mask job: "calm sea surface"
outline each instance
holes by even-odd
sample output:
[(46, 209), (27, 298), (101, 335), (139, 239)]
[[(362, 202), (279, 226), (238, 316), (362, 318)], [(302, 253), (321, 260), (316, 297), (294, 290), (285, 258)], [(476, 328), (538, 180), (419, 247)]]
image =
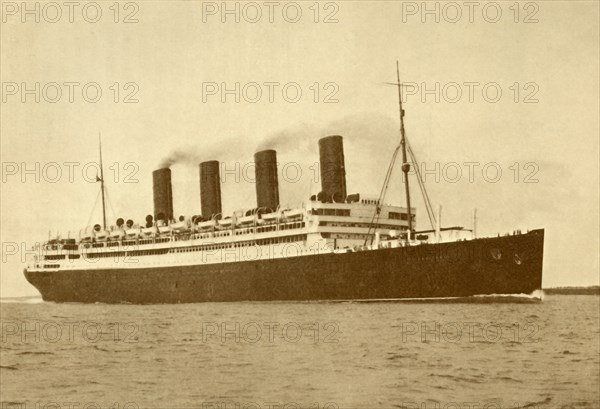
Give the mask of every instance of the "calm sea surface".
[(2, 409), (147, 408), (259, 409), (266, 408), (421, 408), (600, 408), (600, 324), (600, 296), (546, 295), (543, 303), (240, 303), (137, 306), (133, 305), (93, 305), (44, 303), (35, 300), (0, 303), (2, 330), (0, 365), (0, 398)]

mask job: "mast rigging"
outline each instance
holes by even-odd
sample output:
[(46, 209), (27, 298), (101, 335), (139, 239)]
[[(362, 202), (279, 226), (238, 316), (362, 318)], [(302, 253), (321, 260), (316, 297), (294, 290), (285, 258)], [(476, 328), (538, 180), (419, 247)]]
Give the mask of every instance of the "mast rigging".
[(102, 150), (101, 143), (101, 133), (99, 133), (99, 145), (100, 175), (99, 180), (101, 183), (102, 204), (103, 224), (103, 230), (106, 230), (106, 213), (105, 196), (105, 192), (103, 172)]
[(410, 196), (410, 191), (408, 173), (410, 170), (410, 165), (407, 161), (407, 153), (410, 155), (412, 162), (415, 166), (415, 172), (420, 190), (422, 194), (430, 223), (433, 229), (436, 224), (436, 217), (419, 168), (417, 164), (416, 156), (408, 142), (405, 131), (403, 118), (405, 113), (402, 104), (402, 88), (403, 84), (400, 82), (399, 67), (399, 63), (397, 60), (397, 83), (385, 83), (390, 85), (394, 85), (398, 87), (398, 94), (401, 138), (400, 143), (395, 149), (383, 183), (377, 203), (375, 212), (372, 217), (368, 232), (365, 238), (365, 246), (370, 237), (373, 244), (373, 235), (370, 233), (374, 225), (379, 219), (381, 210), (389, 184), (395, 162), (399, 151), (402, 151), (402, 169), (404, 177), (408, 224), (409, 238), (414, 230)]
[(402, 169), (404, 176), (406, 200), (408, 219), (409, 241), (413, 231), (413, 226), (411, 205), (408, 173), (410, 169), (410, 165), (407, 161), (407, 155), (405, 131), (403, 118), (404, 116), (404, 111), (402, 105), (402, 85), (400, 81), (399, 68), (399, 63), (397, 60), (397, 79), (399, 103), (400, 126), (401, 140), (400, 144), (402, 152)]

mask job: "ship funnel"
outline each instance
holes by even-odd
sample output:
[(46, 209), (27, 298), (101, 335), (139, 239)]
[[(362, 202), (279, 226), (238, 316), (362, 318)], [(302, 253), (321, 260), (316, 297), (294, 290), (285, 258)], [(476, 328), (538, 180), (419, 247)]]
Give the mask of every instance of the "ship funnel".
[(157, 220), (163, 220), (170, 221), (173, 217), (173, 204), (171, 178), (171, 170), (168, 168), (162, 168), (152, 172), (153, 180), (154, 217)]
[(264, 208), (268, 211), (276, 211), (279, 205), (278, 177), (277, 172), (277, 159), (275, 150), (263, 150), (254, 154), (255, 168), (255, 177), (257, 201), (257, 209)]
[(217, 218), (219, 218), (222, 211), (221, 203), (220, 170), (220, 165), (219, 161), (206, 161), (199, 164), (200, 180), (201, 213), (204, 219), (209, 220), (214, 216), (218, 215)]
[(347, 194), (346, 188), (345, 165), (343, 147), (343, 137), (338, 135), (323, 137), (319, 141), (319, 147), (320, 167), (322, 191), (319, 195), (319, 199), (324, 202), (344, 202)]

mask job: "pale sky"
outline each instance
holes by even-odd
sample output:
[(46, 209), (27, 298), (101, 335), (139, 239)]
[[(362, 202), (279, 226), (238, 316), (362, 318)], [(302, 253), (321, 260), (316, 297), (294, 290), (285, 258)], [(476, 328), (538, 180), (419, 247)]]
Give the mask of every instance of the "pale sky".
[[(1, 36), (1, 151), (2, 167), (1, 238), (3, 245), (0, 295), (6, 297), (38, 293), (23, 277), (21, 257), (5, 251), (14, 243), (32, 244), (46, 239), (49, 231), (77, 231), (88, 223), (98, 192), (98, 184), (86, 182), (81, 174), (83, 165), (97, 160), (97, 133), (102, 132), (106, 179), (111, 205), (108, 209), (110, 223), (120, 216), (141, 222), (152, 209), (152, 172), (171, 151), (188, 152), (194, 161), (172, 166), (175, 214), (199, 214), (198, 160), (225, 160), (230, 169), (246, 170), (258, 146), (271, 143), (292, 173), (287, 182), (280, 176), (281, 203), (295, 206), (320, 189), (313, 179), (317, 139), (332, 134), (344, 135), (348, 191), (377, 195), (398, 136), (397, 89), (383, 83), (395, 81), (395, 62), (399, 59), (402, 81), (419, 85), (415, 95), (405, 95), (406, 131), (419, 160), (432, 170), (439, 163), (439, 180), (430, 174), (426, 183), (432, 202), (443, 206), (443, 224), (470, 226), (472, 210), (477, 207), (479, 236), (546, 227), (543, 286), (599, 284), (599, 10), (598, 1), (548, 2), (480, 2), (470, 20), (469, 9), (463, 6), (460, 19), (447, 3), (439, 3), (439, 23), (433, 14), (421, 15), (423, 2), (361, 1), (277, 3), (269, 22), (269, 8), (259, 1), (262, 17), (252, 24), (257, 10), (240, 2), (240, 22), (231, 14), (222, 23), (221, 2), (157, 1), (121, 2), (118, 17), (112, 2), (98, 2), (102, 16), (93, 24), (94, 8), (75, 8), (71, 24), (67, 6), (56, 23), (57, 10), (40, 5), (40, 22), (20, 10), (21, 2), (3, 2)], [(237, 182), (231, 174), (222, 189), (224, 212), (255, 206), (254, 185), (242, 177)], [(87, 102), (82, 95), (83, 85), (97, 83), (103, 94), (97, 103)], [(412, 185), (419, 227), (429, 227), (415, 181)], [(388, 200), (403, 204), (403, 187), (396, 173)], [(221, 96), (221, 88), (234, 89), (236, 83), (247, 92), (236, 103), (234, 94)], [(40, 180), (33, 174), (22, 174), (23, 163), (31, 170), (39, 163)], [(252, 103), (257, 87), (248, 83), (258, 83), (263, 97)], [(295, 182), (289, 180), (299, 165), (303, 173)], [(216, 95), (203, 94), (214, 82), (218, 88)], [(53, 162), (59, 164), (62, 174), (56, 182)], [(98, 205), (90, 223), (101, 222)], [(472, 183), (466, 162), (475, 162)], [(298, 87), (303, 92), (297, 103), (291, 102)], [(269, 101), (269, 83), (275, 83), (273, 101)], [(68, 162), (77, 162), (70, 182)], [(87, 86), (87, 97), (94, 98), (95, 87)], [(131, 92), (138, 103), (123, 103)], [(69, 102), (70, 82), (74, 82), (73, 102)], [(503, 174), (492, 184), (497, 167)], [(298, 9), (302, 12), (298, 22), (292, 22)], [(123, 183), (133, 170), (133, 183)], [(485, 164), (488, 171), (488, 180), (481, 174)], [(34, 102), (37, 82), (40, 101)], [(127, 16), (138, 22), (122, 23)], [(287, 99), (281, 93), (287, 83)], [(503, 93), (494, 103), (497, 89)], [(434, 11), (436, 2), (426, 3)], [(22, 95), (23, 88), (35, 90)]]

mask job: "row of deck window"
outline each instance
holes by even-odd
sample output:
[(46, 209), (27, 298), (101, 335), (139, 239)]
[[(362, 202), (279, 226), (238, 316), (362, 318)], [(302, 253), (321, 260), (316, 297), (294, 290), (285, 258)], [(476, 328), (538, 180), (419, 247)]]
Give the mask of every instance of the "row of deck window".
[(255, 240), (236, 243), (227, 243), (207, 245), (175, 249), (171, 249), (171, 253), (178, 253), (202, 251), (208, 251), (232, 248), (239, 248), (259, 245), (271, 245), (304, 241), (307, 239), (307, 234), (297, 235), (276, 238)]
[[(120, 251), (115, 251), (100, 253), (90, 253), (83, 255), (88, 259), (112, 257), (155, 255), (166, 254), (170, 252), (175, 253), (205, 251), (209, 251), (230, 248), (237, 248), (261, 245), (271, 245), (298, 242), (307, 240), (307, 234), (302, 234), (298, 235), (294, 235), (277, 238), (273, 238), (256, 240), (252, 240), (236, 243), (228, 243), (214, 244), (174, 249), (156, 249), (142, 250)], [(45, 260), (63, 260), (67, 257), (64, 255), (46, 255)], [(68, 259), (76, 259), (80, 258), (80, 254), (70, 254)]]
[[(125, 246), (150, 244), (155, 243), (163, 243), (172, 241), (170, 237), (162, 237), (158, 238), (125, 240), (121, 242), (117, 241), (99, 242), (89, 244), (85, 247), (99, 248), (108, 247), (115, 247), (121, 245)], [(226, 237), (231, 236), (231, 230), (225, 231), (217, 231), (210, 233), (204, 233), (180, 236), (174, 236), (175, 241), (179, 241), (193, 239), (200, 239)], [(293, 229), (305, 228), (305, 222), (293, 222), (295, 223), (279, 224), (279, 231)], [(277, 225), (274, 224), (266, 226), (256, 227), (256, 233), (260, 233), (277, 231)], [(235, 236), (254, 233), (255, 228), (241, 228), (235, 230)]]
[(350, 209), (330, 209), (326, 208), (324, 209), (320, 208), (318, 209), (312, 209), (312, 214), (314, 215), (318, 215), (339, 216), (343, 216), (347, 217), (350, 216)]

